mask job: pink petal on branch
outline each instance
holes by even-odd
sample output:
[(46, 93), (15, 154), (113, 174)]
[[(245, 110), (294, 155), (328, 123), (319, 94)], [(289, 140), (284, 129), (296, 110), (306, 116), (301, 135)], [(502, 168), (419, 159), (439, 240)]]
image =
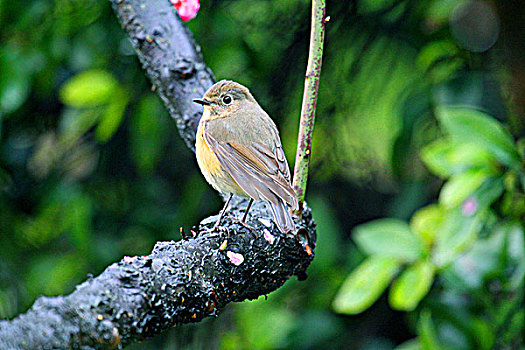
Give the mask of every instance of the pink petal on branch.
[(269, 242), (271, 244), (273, 244), (275, 240), (275, 237), (266, 229), (264, 229), (264, 236), (265, 240)]
[(124, 256), (123, 260), (125, 261), (123, 262), (129, 263), (133, 263), (137, 258), (137, 256)]
[(473, 197), (468, 197), (462, 204), (462, 214), (466, 216), (471, 216), (476, 213), (477, 210), (479, 206), (479, 203), (477, 199)]
[(169, 0), (175, 7), (179, 15), (183, 21), (188, 21), (194, 18), (197, 14), (200, 8), (199, 0)]
[(230, 260), (230, 262), (236, 266), (238, 266), (243, 263), (244, 259), (243, 255), (239, 253), (236, 253), (231, 251), (227, 251), (227, 255)]

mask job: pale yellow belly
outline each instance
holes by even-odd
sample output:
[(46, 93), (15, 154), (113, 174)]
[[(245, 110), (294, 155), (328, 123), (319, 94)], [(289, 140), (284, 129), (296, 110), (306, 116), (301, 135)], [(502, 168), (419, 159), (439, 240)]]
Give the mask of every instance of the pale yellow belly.
[(246, 193), (242, 190), (232, 177), (222, 168), (219, 161), (206, 142), (204, 138), (202, 123), (200, 123), (198, 128), (196, 140), (196, 155), (198, 164), (205, 178), (209, 184), (218, 191), (222, 193), (232, 193), (238, 196), (248, 197)]

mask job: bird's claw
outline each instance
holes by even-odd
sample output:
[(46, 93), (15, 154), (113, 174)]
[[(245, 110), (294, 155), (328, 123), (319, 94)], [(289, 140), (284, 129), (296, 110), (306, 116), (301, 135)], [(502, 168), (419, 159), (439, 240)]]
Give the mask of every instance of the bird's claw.
[(247, 224), (247, 223), (240, 219), (234, 217), (234, 218), (231, 219), (233, 223), (235, 223), (239, 224), (248, 229), (251, 230), (255, 231), (255, 228)]
[(216, 224), (212, 227), (202, 231), (202, 233), (207, 234), (213, 233), (215, 231), (220, 227), (221, 227), (218, 223)]

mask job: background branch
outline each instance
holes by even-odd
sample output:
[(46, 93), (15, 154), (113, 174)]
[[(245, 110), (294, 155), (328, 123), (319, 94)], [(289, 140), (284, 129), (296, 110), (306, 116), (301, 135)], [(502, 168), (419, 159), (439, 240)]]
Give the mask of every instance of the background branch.
[[(150, 255), (141, 257), (127, 257), (109, 266), (102, 274), (83, 283), (69, 296), (39, 297), (27, 313), (10, 320), (0, 321), (0, 349), (46, 349), (67, 348), (100, 349), (122, 348), (126, 345), (155, 335), (177, 324), (199, 321), (205, 317), (215, 315), (229, 302), (256, 298), (275, 290), (294, 274), (305, 279), (305, 271), (313, 258), (305, 249), (307, 245), (315, 247), (315, 227), (309, 209), (305, 209), (301, 222), (297, 222), (297, 236), (283, 235), (272, 222), (270, 214), (262, 203), (258, 203), (251, 209), (248, 224), (256, 229), (249, 230), (231, 220), (233, 216), (239, 217), (245, 207), (244, 201), (235, 199), (221, 229), (213, 233), (203, 232), (214, 224), (216, 217), (207, 218), (188, 238), (178, 242), (159, 242)], [(193, 98), (200, 97), (213, 82), (213, 76), (203, 62), (200, 52), (187, 28), (183, 25), (168, 1), (111, 0), (119, 21), (129, 35), (145, 70), (168, 109), (188, 147), (193, 149), (195, 131), (202, 109), (191, 102)]]

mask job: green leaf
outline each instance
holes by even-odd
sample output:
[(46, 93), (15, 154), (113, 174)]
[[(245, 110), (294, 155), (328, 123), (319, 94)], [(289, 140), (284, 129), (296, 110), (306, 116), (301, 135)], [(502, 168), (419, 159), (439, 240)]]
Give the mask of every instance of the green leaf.
[(438, 230), (442, 223), (444, 216), (444, 211), (442, 207), (437, 204), (432, 204), (418, 210), (412, 217), (410, 223), (410, 227), (413, 232), (418, 235), (427, 246), (431, 246), (433, 243)]
[(420, 315), (417, 327), (418, 338), (423, 350), (439, 350), (443, 349), (439, 341), (436, 330), (431, 318), (431, 314), (429, 310), (424, 310)]
[(471, 321), (471, 325), (476, 335), (476, 342), (479, 349), (493, 349), (495, 340), (495, 329), (494, 325), (482, 319), (475, 318)]
[(98, 141), (103, 142), (107, 142), (113, 135), (116, 132), (122, 121), (123, 117), (129, 98), (126, 93), (126, 92), (120, 89), (117, 89), (111, 101), (107, 106), (106, 109), (100, 118), (100, 121), (96, 128), (95, 135)]
[(504, 165), (508, 166), (513, 169), (520, 169), (521, 163), (521, 159), (515, 146), (514, 141), (510, 134), (504, 129), (498, 121), (483, 112), (467, 108), (451, 107), (441, 107), (436, 110), (439, 119), (442, 125), (454, 140), (460, 142), (472, 142), (484, 147), (499, 161)]
[(465, 172), (452, 176), (442, 187), (439, 198), (439, 202), (446, 208), (454, 208), (458, 206), (470, 195), (477, 189), (492, 175), (490, 171), (483, 169), (472, 169)]
[(423, 253), (422, 241), (411, 230), (406, 222), (396, 219), (387, 218), (374, 221), (357, 226), (353, 234), (354, 239), (360, 249), (370, 255), (377, 255), (385, 257), (389, 257), (408, 262), (416, 261)]
[(365, 310), (369, 307), (376, 301), (386, 288), (399, 269), (401, 264), (394, 259), (374, 256), (368, 258), (348, 276), (338, 292), (333, 302), (333, 307), (336, 312), (346, 314), (356, 314)]
[(465, 66), (465, 60), (459, 56), (454, 56), (456, 57), (444, 58), (443, 60), (437, 61), (435, 63), (430, 69), (427, 74), (434, 86), (444, 81), (449, 81), (451, 76), (461, 70), (461, 68)]
[(1, 47), (0, 52), (0, 114), (9, 113), (13, 112), (26, 102), (31, 90), (31, 65), (30, 59), (31, 55), (27, 52), (22, 52), (21, 45), (17, 45), (12, 42)]
[(416, 58), (416, 66), (430, 77), (434, 83), (439, 82), (447, 78), (450, 79), (450, 76), (465, 64), (463, 59), (458, 56), (458, 47), (452, 41), (446, 40), (439, 41), (432, 41), (421, 49), (420, 52)]
[(467, 216), (462, 214), (459, 209), (449, 213), (443, 224), (438, 231), (435, 248), (433, 252), (433, 262), (438, 267), (446, 266), (454, 260), (456, 256), (472, 246), (475, 241), (482, 226), (480, 215)]
[(455, 283), (459, 280), (462, 285), (453, 287), (465, 289), (470, 292), (483, 288), (483, 284), (501, 271), (511, 266), (501, 258), (504, 249), (505, 239), (509, 227), (505, 225), (497, 225), (492, 228), (490, 235), (486, 237), (477, 239), (469, 250), (455, 259), (447, 269), (447, 283)]
[(505, 223), (508, 230), (507, 237), (508, 254), (509, 258), (515, 261), (520, 263), (525, 264), (525, 234), (522, 225), (518, 222)]
[(421, 158), (431, 172), (443, 178), (447, 178), (454, 174), (460, 173), (470, 168), (477, 167), (492, 167), (495, 160), (492, 156), (485, 148), (473, 143), (458, 143), (448, 139), (439, 139), (423, 148), (421, 152)]
[(453, 172), (453, 165), (449, 162), (448, 156), (452, 151), (455, 146), (453, 143), (448, 140), (444, 139), (439, 139), (424, 147), (421, 152), (421, 158), (429, 170), (436, 175), (445, 178), (449, 177)]
[(421, 261), (409, 267), (394, 281), (390, 290), (389, 301), (392, 308), (402, 311), (410, 311), (414, 310), (422, 299), (429, 291), (434, 279), (434, 273), (435, 269), (432, 263), (425, 261)]
[(438, 41), (433, 41), (421, 48), (420, 52), (416, 58), (416, 65), (424, 72), (431, 68), (437, 61), (440, 61), (446, 58), (450, 58), (458, 52), (458, 48), (452, 41), (444, 40)]
[(425, 20), (429, 23), (433, 23), (434, 25), (439, 26), (446, 25), (448, 22), (452, 12), (460, 5), (465, 1), (463, 0), (444, 0), (446, 1), (429, 2), (422, 11), (424, 11)]
[(491, 177), (484, 182), (472, 195), (471, 197), (477, 200), (480, 208), (488, 207), (498, 198), (503, 194), (504, 188), (503, 179), (500, 177), (495, 178)]
[(507, 253), (511, 264), (514, 266), (512, 274), (509, 280), (509, 287), (515, 290), (523, 288), (522, 284), (525, 279), (525, 234), (521, 223), (515, 223), (509, 224), (508, 229), (506, 246), (507, 244)]
[(4, 82), (0, 83), (0, 112), (5, 113), (9, 113), (14, 111), (20, 107), (27, 99), (29, 95), (30, 89), (30, 82), (28, 78), (23, 76), (14, 76), (9, 79), (4, 79), (3, 78)]
[(523, 307), (515, 304), (515, 309), (520, 309), (512, 313), (509, 313), (510, 321), (505, 331), (504, 335), (503, 344), (509, 344), (518, 339), (523, 339), (523, 326), (525, 318), (525, 311)]
[(75, 107), (90, 107), (99, 106), (107, 103), (114, 98), (114, 93), (119, 87), (118, 81), (108, 72), (104, 70), (94, 69), (92, 70), (84, 71), (74, 76), (63, 85), (59, 92), (60, 100), (65, 104)]

